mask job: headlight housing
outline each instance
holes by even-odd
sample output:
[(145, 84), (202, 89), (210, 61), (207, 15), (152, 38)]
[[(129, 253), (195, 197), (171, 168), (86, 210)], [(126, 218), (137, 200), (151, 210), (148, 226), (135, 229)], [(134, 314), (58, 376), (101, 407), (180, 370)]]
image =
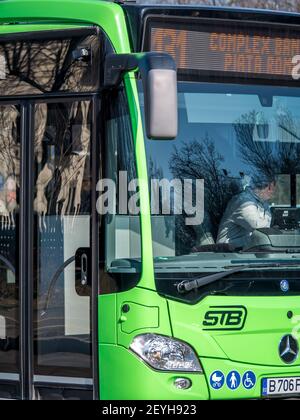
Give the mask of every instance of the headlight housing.
[(192, 348), (187, 344), (181, 341), (165, 336), (153, 334), (145, 334), (135, 337), (129, 348), (150, 366), (156, 370), (172, 372), (178, 372), (203, 373), (203, 372), (198, 359)]

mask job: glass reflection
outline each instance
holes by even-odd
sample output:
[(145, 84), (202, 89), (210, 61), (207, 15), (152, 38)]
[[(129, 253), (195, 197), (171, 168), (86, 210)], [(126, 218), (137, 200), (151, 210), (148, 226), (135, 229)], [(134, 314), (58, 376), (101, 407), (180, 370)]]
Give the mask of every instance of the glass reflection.
[(20, 124), (20, 107), (11, 105), (9, 106), (0, 106), (0, 373), (19, 373), (19, 286), (18, 267), (19, 219), (19, 199), (20, 177), (20, 136), (19, 132)]
[[(146, 142), (149, 178), (154, 179), (204, 180), (204, 219), (201, 225), (194, 227), (186, 226), (186, 213), (153, 216), (154, 254), (158, 257), (173, 257), (191, 254), (204, 253), (218, 254), (218, 258), (229, 258), (228, 253), (251, 252), (259, 252), (261, 244), (257, 240), (257, 233), (267, 229), (264, 233), (270, 243), (270, 234), (277, 228), (278, 250), (270, 244), (268, 253), (285, 252), (284, 248), (289, 247), (288, 240), (284, 235), (287, 230), (292, 237), (290, 244), (297, 254), (298, 240), (300, 229), (300, 218), (296, 208), (299, 204), (300, 140), (300, 94), (298, 89), (267, 87), (193, 83), (179, 83), (180, 133), (176, 141)], [(288, 221), (284, 222), (285, 211)]]
[(91, 174), (90, 151), (91, 129), (91, 103), (85, 101), (81, 102), (37, 105), (35, 111), (36, 136), (35, 142), (36, 172), (36, 187), (34, 204), (35, 216), (35, 269), (37, 273), (36, 284), (36, 326), (35, 330), (36, 346), (36, 374), (83, 377), (91, 377), (91, 366), (90, 285), (77, 285), (77, 255), (87, 253), (89, 256), (91, 209)]
[(97, 61), (100, 47), (99, 37), (90, 30), (73, 31), (64, 31), (61, 36), (57, 35), (55, 40), (46, 33), (39, 33), (39, 39), (6, 41), (0, 41), (0, 91), (3, 96), (29, 95), (30, 94), (37, 95), (54, 92), (89, 92), (97, 89), (98, 83)]

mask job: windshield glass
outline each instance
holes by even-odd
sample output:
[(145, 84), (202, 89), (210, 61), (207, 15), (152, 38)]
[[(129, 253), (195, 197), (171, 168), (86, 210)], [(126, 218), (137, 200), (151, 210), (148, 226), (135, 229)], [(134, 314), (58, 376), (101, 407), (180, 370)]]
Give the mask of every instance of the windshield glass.
[[(151, 183), (151, 198), (153, 246), (156, 272), (171, 268), (175, 271), (198, 272), (214, 271), (235, 263), (249, 263), (264, 259), (300, 260), (300, 89), (258, 86), (233, 85), (181, 82), (179, 86), (179, 134), (175, 141), (146, 141), (148, 172)], [(143, 98), (141, 93), (141, 102), (143, 106)]]

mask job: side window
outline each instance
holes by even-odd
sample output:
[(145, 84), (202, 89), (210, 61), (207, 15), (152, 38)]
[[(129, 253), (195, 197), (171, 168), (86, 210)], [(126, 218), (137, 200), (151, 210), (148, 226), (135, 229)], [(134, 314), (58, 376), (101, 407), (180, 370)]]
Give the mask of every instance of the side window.
[(136, 160), (130, 115), (124, 85), (117, 92), (110, 92), (105, 102), (106, 117), (105, 122), (105, 143), (103, 148), (104, 168), (103, 178), (105, 182), (99, 199), (102, 204), (103, 214), (103, 220), (102, 227), (104, 235), (103, 254), (104, 263), (100, 289), (102, 294), (127, 290), (136, 285), (140, 277), (141, 269), (141, 235), (137, 177)]
[(20, 40), (20, 36), (14, 41), (0, 41), (0, 90), (2, 95), (11, 96), (32, 94), (37, 95), (43, 95), (56, 92), (66, 93), (93, 92), (98, 88), (99, 76), (98, 63), (102, 54), (103, 35), (93, 28), (88, 28), (77, 30), (57, 31), (54, 37), (50, 31), (40, 32), (38, 38), (34, 39), (25, 35)]

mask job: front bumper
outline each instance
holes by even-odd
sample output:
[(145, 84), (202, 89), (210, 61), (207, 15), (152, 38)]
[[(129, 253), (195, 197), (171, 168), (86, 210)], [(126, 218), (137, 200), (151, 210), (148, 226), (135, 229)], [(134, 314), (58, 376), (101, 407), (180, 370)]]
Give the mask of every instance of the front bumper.
[[(282, 367), (284, 368), (257, 366), (231, 362), (227, 360), (203, 358), (201, 362), (204, 370), (204, 374), (182, 374), (158, 372), (150, 368), (135, 355), (124, 347), (111, 345), (100, 345), (100, 394), (102, 400), (149, 400), (186, 401), (209, 400), (258, 399), (262, 398), (262, 379), (268, 377), (281, 377), (300, 376), (300, 367)], [(242, 383), (236, 390), (232, 390), (227, 386), (226, 381), (221, 389), (217, 390), (213, 389), (210, 383), (210, 377), (216, 371), (223, 372), (225, 379), (231, 372), (236, 371), (242, 378), (245, 373), (250, 371), (254, 373), (256, 377), (256, 385), (251, 389), (246, 389)], [(174, 383), (176, 378), (189, 378), (192, 382), (192, 387), (188, 390), (179, 390), (175, 388)]]
[[(149, 367), (130, 351), (124, 347), (111, 345), (100, 345), (100, 394), (101, 400), (171, 400), (175, 401), (190, 400), (205, 400), (209, 399), (209, 394), (205, 376), (201, 374), (182, 374), (158, 372)], [(193, 385), (189, 390), (179, 390), (175, 388), (174, 381), (178, 378), (187, 378), (191, 380)]]
[[(262, 390), (262, 382), (264, 378), (272, 378), (300, 376), (300, 370), (299, 366), (294, 367), (290, 366), (279, 368), (281, 367), (270, 367), (253, 365), (241, 363), (235, 363), (229, 360), (207, 359), (202, 359), (201, 362), (206, 376), (209, 389), (210, 399), (217, 400), (248, 399), (259, 399), (264, 398)], [(231, 372), (236, 372), (240, 375), (241, 381), (239, 386), (234, 390), (230, 389), (225, 380), (223, 387), (218, 390), (214, 389), (210, 380), (212, 374), (217, 371), (223, 373), (225, 378), (230, 378)], [(246, 389), (243, 383), (243, 376), (249, 371), (254, 373), (256, 380), (256, 384), (250, 389)], [(285, 396), (284, 398), (289, 398), (289, 396)]]

